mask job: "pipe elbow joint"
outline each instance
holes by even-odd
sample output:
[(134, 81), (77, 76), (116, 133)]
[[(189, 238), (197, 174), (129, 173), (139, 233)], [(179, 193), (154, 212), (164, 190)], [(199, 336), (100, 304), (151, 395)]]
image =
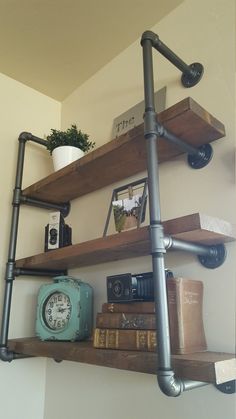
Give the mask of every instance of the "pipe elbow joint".
[(23, 132), (19, 135), (18, 140), (21, 142), (25, 142), (31, 139), (32, 135), (31, 133), (27, 132)]
[(142, 34), (141, 41), (141, 45), (143, 45), (143, 42), (147, 40), (151, 41), (151, 42), (153, 46), (157, 43), (159, 42), (159, 36), (153, 32), (151, 31), (146, 31)]
[(0, 359), (5, 362), (11, 362), (14, 358), (14, 354), (11, 350), (10, 352), (7, 347), (3, 346), (4, 347), (0, 347)]
[(183, 384), (181, 380), (176, 378), (173, 371), (171, 370), (167, 371), (161, 370), (158, 371), (158, 376), (157, 378), (159, 386), (162, 392), (166, 395), (172, 397), (176, 397), (180, 395), (184, 390), (184, 388)]

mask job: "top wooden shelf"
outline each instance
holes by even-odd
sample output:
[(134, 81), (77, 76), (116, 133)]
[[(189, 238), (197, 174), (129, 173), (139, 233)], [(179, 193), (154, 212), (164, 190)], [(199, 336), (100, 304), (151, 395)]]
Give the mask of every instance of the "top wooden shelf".
[[(91, 152), (75, 162), (28, 187), (23, 191), (22, 195), (54, 203), (63, 203), (82, 196), (89, 193), (138, 173), (142, 171), (146, 170), (146, 148), (143, 124), (139, 125), (117, 139), (113, 140)], [(206, 111), (191, 98), (186, 98), (173, 106), (162, 112), (158, 116), (159, 121), (170, 131), (189, 144), (196, 147), (213, 141), (223, 137), (225, 133), (224, 125)], [(159, 162), (163, 162), (185, 153), (164, 139), (158, 140), (158, 156)]]

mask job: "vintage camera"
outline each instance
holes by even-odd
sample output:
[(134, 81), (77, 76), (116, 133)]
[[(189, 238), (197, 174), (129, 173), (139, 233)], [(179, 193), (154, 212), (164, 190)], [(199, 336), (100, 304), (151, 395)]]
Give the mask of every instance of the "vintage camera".
[(60, 212), (51, 212), (50, 215), (49, 223), (45, 228), (45, 246), (44, 248), (45, 252), (55, 249), (67, 246), (72, 244), (71, 241), (72, 230), (71, 229), (65, 222), (63, 217)]
[[(134, 274), (128, 273), (110, 276), (107, 277), (107, 298), (109, 303), (118, 302), (146, 301), (154, 301), (154, 296), (153, 273), (151, 272), (144, 273)], [(173, 273), (169, 270), (165, 269), (166, 277), (173, 277)]]

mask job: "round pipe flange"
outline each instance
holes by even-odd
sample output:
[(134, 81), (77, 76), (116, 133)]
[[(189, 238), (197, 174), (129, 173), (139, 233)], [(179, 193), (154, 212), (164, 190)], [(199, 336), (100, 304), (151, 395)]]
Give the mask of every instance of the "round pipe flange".
[(204, 72), (204, 68), (202, 64), (196, 62), (189, 65), (189, 66), (191, 70), (191, 74), (183, 73), (181, 79), (182, 85), (187, 88), (193, 87), (194, 86), (200, 81), (202, 77)]
[(215, 385), (218, 390), (226, 394), (232, 394), (236, 393), (236, 380), (231, 380), (233, 381), (225, 382), (227, 383), (217, 384)]
[(226, 258), (226, 249), (224, 245), (222, 244), (218, 244), (220, 245), (210, 246), (211, 252), (210, 254), (205, 256), (199, 255), (198, 258), (201, 264), (205, 267), (209, 269), (214, 269), (222, 265), (224, 262)]
[(213, 149), (211, 145), (209, 144), (205, 144), (199, 147), (198, 146), (199, 153), (195, 155), (196, 154), (188, 155), (188, 163), (191, 168), (195, 169), (199, 169), (204, 167), (211, 161), (213, 154)]

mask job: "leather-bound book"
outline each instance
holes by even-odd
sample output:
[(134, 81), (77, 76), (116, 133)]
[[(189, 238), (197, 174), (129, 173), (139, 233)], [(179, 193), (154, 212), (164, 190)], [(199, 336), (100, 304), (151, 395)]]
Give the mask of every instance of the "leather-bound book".
[(148, 330), (132, 330), (110, 329), (103, 329), (95, 328), (94, 333), (93, 345), (95, 348), (112, 349), (128, 350), (143, 351), (147, 351), (156, 352), (156, 332)]
[(105, 313), (155, 313), (155, 307), (154, 302), (131, 302), (127, 303), (104, 303), (102, 306), (102, 312)]
[(113, 329), (127, 329), (156, 330), (156, 323), (155, 314), (137, 313), (98, 313), (96, 317), (96, 327), (106, 329), (104, 328)]
[(203, 303), (203, 283), (200, 281), (182, 278), (167, 279), (168, 308), (169, 310), (169, 319), (171, 342), (171, 350), (173, 354), (185, 354), (207, 350), (206, 340), (204, 330), (202, 309)]

